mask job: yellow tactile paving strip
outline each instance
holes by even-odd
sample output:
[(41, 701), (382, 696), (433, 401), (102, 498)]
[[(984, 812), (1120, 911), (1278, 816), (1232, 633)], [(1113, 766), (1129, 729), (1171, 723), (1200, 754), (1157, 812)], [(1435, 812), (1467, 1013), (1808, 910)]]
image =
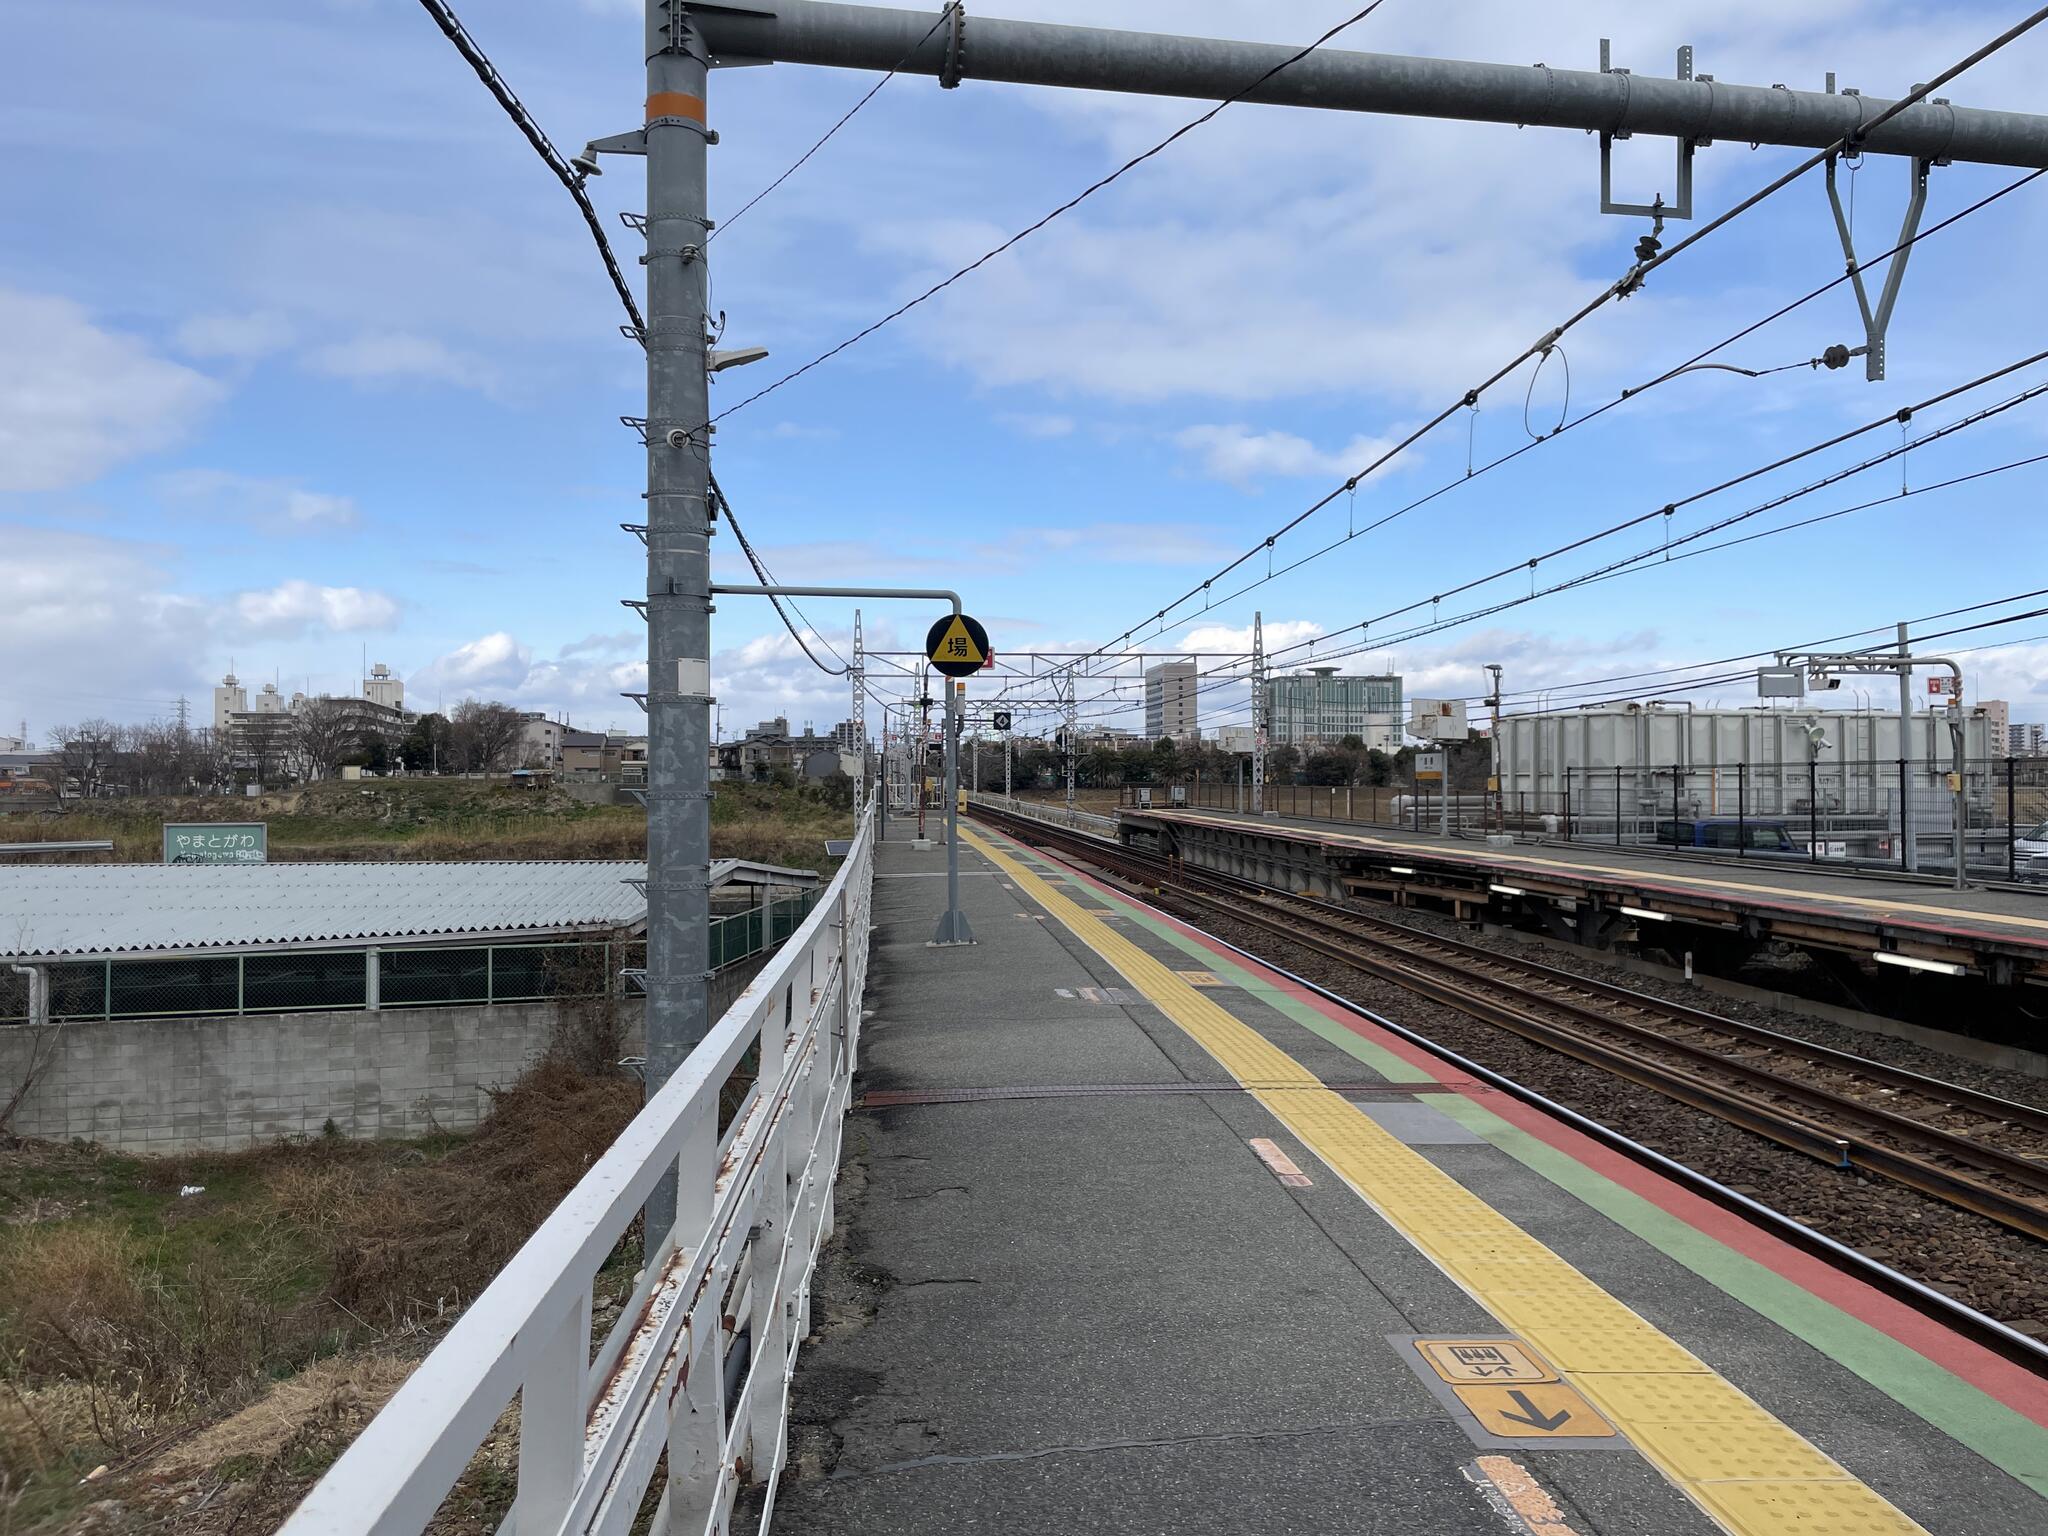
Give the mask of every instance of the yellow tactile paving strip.
[[(2048, 919), (1956, 906), (1945, 906), (1742, 882), (1735, 880), (1589, 864), (1489, 851), (1483, 862), (1498, 869), (1520, 869), (1535, 874), (1597, 881), (1603, 877), (1625, 885), (1638, 875), (1646, 886), (1690, 887), (1711, 894), (1737, 893), (1775, 898), (1793, 908), (1802, 903), (1839, 905), (1873, 913), (1880, 919), (1904, 914), (1944, 918), (2036, 930), (2048, 929)], [(1285, 832), (1402, 856), (1429, 852), (1426, 847), (1321, 828), (1304, 829), (1283, 823), (1240, 820), (1227, 817), (1189, 816), (1184, 820), (1250, 831)]]
[(1925, 1530), (1686, 1350), (1321, 1082), (1297, 1061), (1158, 960), (1010, 856), (963, 827), (960, 834), (1210, 1053), (1298, 1138), (1417, 1248), (1457, 1281), (1510, 1330), (1533, 1345), (1672, 1482), (1735, 1536), (1898, 1536)]

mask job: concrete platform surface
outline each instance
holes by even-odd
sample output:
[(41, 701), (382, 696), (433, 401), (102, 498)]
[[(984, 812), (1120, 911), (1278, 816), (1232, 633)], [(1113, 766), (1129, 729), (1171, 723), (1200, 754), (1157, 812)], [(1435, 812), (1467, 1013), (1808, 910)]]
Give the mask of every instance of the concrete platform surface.
[(979, 943), (933, 948), (945, 849), (881, 848), (863, 1068), (839, 1194), (839, 1226), (816, 1279), (814, 1327), (793, 1383), (791, 1455), (776, 1497), (775, 1528), (793, 1532), (1360, 1532), (1567, 1536), (1910, 1532), (2034, 1536), (2048, 1530), (2048, 1386), (1324, 1000), (990, 831), (963, 839), (961, 897)]

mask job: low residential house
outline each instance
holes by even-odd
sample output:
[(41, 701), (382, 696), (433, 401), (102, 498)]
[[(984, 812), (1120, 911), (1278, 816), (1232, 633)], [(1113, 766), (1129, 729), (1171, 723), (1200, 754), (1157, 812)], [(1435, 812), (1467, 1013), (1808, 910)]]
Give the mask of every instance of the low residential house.
[(615, 732), (581, 732), (565, 729), (563, 733), (560, 770), (563, 778), (573, 782), (609, 782), (632, 786), (644, 786), (647, 780), (648, 737)]
[(786, 717), (758, 723), (738, 742), (720, 744), (720, 758), (727, 776), (756, 781), (767, 779), (778, 769), (786, 769), (798, 777), (817, 781), (841, 772), (852, 774), (858, 755), (846, 749), (841, 741), (844, 725), (822, 736), (807, 728), (800, 734), (791, 732)]

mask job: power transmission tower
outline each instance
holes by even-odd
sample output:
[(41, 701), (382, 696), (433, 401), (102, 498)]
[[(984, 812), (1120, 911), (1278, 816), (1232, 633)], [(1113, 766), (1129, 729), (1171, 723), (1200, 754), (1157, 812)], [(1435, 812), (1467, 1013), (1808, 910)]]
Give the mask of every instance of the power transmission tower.
[(1075, 671), (1070, 667), (1064, 675), (1064, 691), (1066, 750), (1066, 807), (1070, 813), (1076, 809), (1076, 789), (1078, 742), (1078, 692)]
[(1262, 612), (1255, 612), (1251, 673), (1253, 734), (1252, 787), (1252, 815), (1264, 815), (1263, 794), (1269, 725), (1267, 703), (1267, 691), (1262, 623)]

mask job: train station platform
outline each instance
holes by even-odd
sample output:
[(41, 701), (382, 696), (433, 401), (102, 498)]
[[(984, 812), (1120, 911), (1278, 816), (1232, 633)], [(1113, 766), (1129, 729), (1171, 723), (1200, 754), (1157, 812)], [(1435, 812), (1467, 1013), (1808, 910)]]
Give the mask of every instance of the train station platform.
[(813, 1326), (792, 1383), (790, 1460), (775, 1497), (776, 1529), (795, 1533), (1039, 1531), (1594, 1536), (1857, 1536), (1925, 1530), (1943, 1536), (2035, 1536), (2048, 1527), (2048, 1382), (1321, 996), (987, 828), (963, 836), (961, 895), (977, 944), (933, 948), (946, 852), (891, 840), (879, 850), (862, 1066), (839, 1187), (839, 1231), (814, 1280)]
[(1936, 883), (1863, 876), (1795, 860), (1696, 860), (1648, 849), (1610, 849), (1584, 844), (1520, 843), (1509, 846), (1407, 831), (1213, 811), (1124, 809), (1117, 818), (1123, 840), (1182, 858), (1190, 866), (1313, 890), (1336, 900), (1351, 894), (1442, 904), (1464, 917), (1515, 909), (1554, 928), (1556, 936), (1603, 948), (1649, 923), (1686, 924), (1696, 936), (1753, 944), (1775, 940), (1857, 958), (1891, 953), (1938, 967), (1955, 966), (1994, 985), (2048, 984), (2048, 895), (2004, 887), (1957, 890)]

